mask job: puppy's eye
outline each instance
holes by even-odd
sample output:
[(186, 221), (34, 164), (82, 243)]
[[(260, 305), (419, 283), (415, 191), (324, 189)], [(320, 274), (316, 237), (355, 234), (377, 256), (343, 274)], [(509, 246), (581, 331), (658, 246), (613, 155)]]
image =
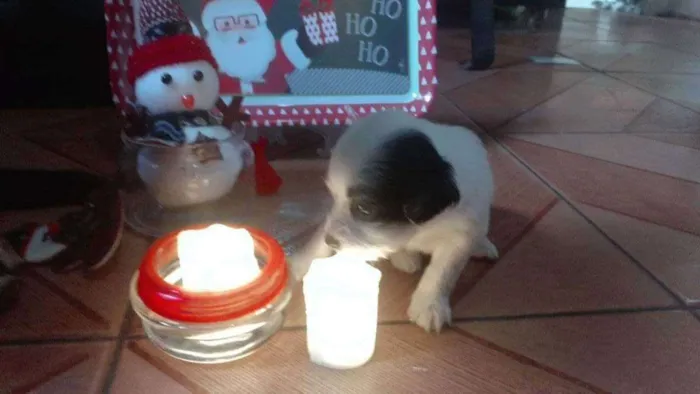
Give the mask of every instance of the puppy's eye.
[(198, 70), (193, 73), (193, 77), (195, 81), (200, 82), (203, 80), (204, 76), (203, 72), (199, 70)]
[(166, 85), (167, 85), (171, 84), (173, 80), (172, 76), (168, 73), (164, 73), (161, 77), (161, 82)]
[(352, 204), (350, 208), (351, 212), (351, 215), (357, 219), (364, 220), (369, 220), (376, 216), (377, 212), (377, 206), (369, 202), (363, 201), (361, 202), (356, 202)]

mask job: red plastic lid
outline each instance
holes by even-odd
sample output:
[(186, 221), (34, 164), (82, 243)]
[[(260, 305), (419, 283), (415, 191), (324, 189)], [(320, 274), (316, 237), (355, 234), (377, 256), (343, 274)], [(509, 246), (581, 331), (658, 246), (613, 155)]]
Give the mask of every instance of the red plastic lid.
[(137, 282), (137, 292), (143, 303), (155, 313), (171, 320), (198, 323), (215, 323), (239, 318), (252, 313), (271, 303), (287, 287), (288, 273), (283, 250), (277, 241), (262, 231), (244, 226), (234, 225), (230, 226), (247, 230), (255, 241), (256, 255), (264, 256), (266, 263), (257, 279), (246, 285), (232, 290), (221, 292), (196, 292), (188, 291), (179, 286), (167, 283), (159, 273), (162, 268), (177, 259), (177, 236), (181, 231), (206, 228), (210, 224), (194, 226), (173, 232), (157, 240), (147, 251), (140, 267)]

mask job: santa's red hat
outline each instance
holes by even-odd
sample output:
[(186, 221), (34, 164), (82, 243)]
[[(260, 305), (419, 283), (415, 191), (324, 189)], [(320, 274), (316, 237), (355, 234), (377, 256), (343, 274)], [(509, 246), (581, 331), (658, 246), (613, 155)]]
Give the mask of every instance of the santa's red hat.
[(128, 71), (128, 78), (129, 82), (132, 86), (139, 77), (156, 68), (178, 64), (199, 61), (205, 61), (212, 65), (215, 69), (219, 69), (217, 63), (205, 41), (195, 36), (183, 34), (174, 36), (165, 37), (136, 48), (129, 60)]
[(211, 18), (230, 16), (240, 9), (245, 9), (247, 13), (252, 13), (258, 16), (259, 20), (263, 23), (267, 21), (267, 16), (270, 12), (276, 0), (204, 0), (202, 8), (202, 21), (205, 25), (214, 26), (214, 22)]

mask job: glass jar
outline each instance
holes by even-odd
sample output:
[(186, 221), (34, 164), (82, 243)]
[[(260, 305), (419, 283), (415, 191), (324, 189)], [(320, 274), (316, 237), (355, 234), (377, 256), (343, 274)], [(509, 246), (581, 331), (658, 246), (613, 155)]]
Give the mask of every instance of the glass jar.
[(285, 319), (285, 309), (291, 299), (291, 291), (288, 285), (289, 278), (283, 250), (273, 238), (261, 231), (243, 226), (234, 226), (248, 231), (254, 239), (256, 256), (260, 264), (261, 274), (253, 281), (239, 288), (222, 292), (190, 292), (181, 287), (182, 278), (177, 257), (177, 234), (181, 231), (207, 227), (203, 225), (173, 232), (157, 240), (148, 250), (139, 269), (132, 279), (130, 289), (130, 299), (134, 310), (140, 318), (147, 336), (160, 349), (181, 360), (198, 363), (222, 363), (242, 358), (254, 352), (270, 339), (282, 326)]
[(377, 330), (379, 286), (381, 278), (381, 271), (367, 263), (362, 256), (350, 254), (337, 254), (328, 258), (314, 260), (303, 280), (303, 292), (306, 310), (307, 346), (310, 358), (313, 363), (330, 368), (341, 369), (357, 368), (367, 363), (374, 355)]
[(126, 196), (126, 221), (136, 231), (143, 234), (157, 237), (176, 229), (204, 221), (210, 221), (207, 205), (217, 201), (232, 191), (243, 169), (252, 164), (253, 156), (252, 151), (241, 135), (233, 134), (222, 140), (214, 140), (178, 145), (167, 145), (151, 139), (136, 138), (131, 136), (125, 131), (121, 134), (124, 150), (122, 158), (122, 175), (129, 187)]

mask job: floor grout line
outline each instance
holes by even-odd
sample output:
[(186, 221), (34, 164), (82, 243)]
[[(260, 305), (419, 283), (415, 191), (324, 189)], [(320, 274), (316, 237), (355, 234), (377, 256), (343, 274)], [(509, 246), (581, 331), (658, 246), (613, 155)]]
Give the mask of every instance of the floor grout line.
[(585, 130), (560, 132), (552, 131), (517, 131), (504, 133), (494, 129), (490, 134), (500, 137), (506, 137), (512, 135), (599, 135), (604, 136), (617, 135), (638, 136), (643, 137), (643, 136), (666, 135), (675, 135), (698, 136), (700, 139), (700, 125), (697, 131), (616, 131), (587, 131)]
[[(507, 152), (518, 162), (522, 165), (565, 203), (576, 212), (619, 250), (650, 278), (669, 294), (679, 305), (686, 305), (682, 298), (671, 289), (645, 266), (633, 256), (599, 226), (589, 218), (559, 189), (540, 174), (522, 158), (518, 155), (504, 143), (490, 134), (488, 132), (496, 129), (533, 110), (541, 105), (557, 96), (562, 94), (587, 80), (587, 78), (572, 85), (568, 88), (534, 106), (522, 113), (505, 121), (489, 130), (482, 125), (467, 114), (450, 98), (445, 97), (455, 105), (461, 114), (472, 121), (476, 125), (482, 129), (485, 138), (489, 139)], [(605, 74), (605, 73), (597, 69), (593, 68), (596, 73)], [(700, 316), (693, 314), (699, 322)], [(634, 86), (624, 81), (620, 81), (633, 87)], [(656, 97), (661, 97), (652, 93)]]
[(559, 203), (559, 199), (555, 196), (552, 196), (552, 200), (533, 216), (531, 220), (523, 228), (521, 232), (511, 239), (507, 245), (500, 251), (500, 254), (497, 260), (490, 262), (487, 268), (481, 271), (477, 277), (470, 286), (460, 291), (455, 289), (450, 297), (451, 304), (455, 305), (462, 301), (478, 284), (483, 278), (487, 276), (490, 271), (495, 268), (499, 261), (507, 256), (510, 251), (514, 249), (537, 224)]
[[(517, 141), (521, 143), (533, 145), (551, 150), (598, 161), (641, 172), (673, 180), (681, 183), (685, 183), (695, 185), (700, 185), (700, 181), (686, 179), (671, 175), (653, 171), (648, 169), (633, 166), (633, 165), (612, 161), (612, 159), (606, 159), (589, 155), (582, 153), (568, 150), (564, 148), (540, 144), (532, 141), (510, 137), (509, 139)], [(499, 136), (492, 136), (490, 137), (502, 143), (502, 139), (509, 137)]]
[(111, 393), (112, 386), (115, 380), (123, 351), (123, 346), (129, 335), (126, 333), (130, 332), (133, 315), (126, 309), (118, 337), (116, 339), (114, 352), (111, 359), (108, 364), (103, 383), (101, 392), (105, 394)]
[(28, 346), (51, 345), (65, 345), (76, 344), (95, 343), (99, 343), (115, 341), (118, 337), (100, 336), (87, 336), (85, 337), (50, 338), (24, 339), (18, 339), (0, 340), (0, 347)]
[[(649, 307), (641, 307), (598, 309), (575, 311), (568, 311), (545, 313), (537, 313), (514, 315), (477, 316), (452, 318), (452, 324), (463, 324), (483, 322), (503, 322), (540, 319), (553, 319), (573, 317), (583, 317), (613, 315), (623, 315), (641, 313), (668, 312), (687, 312), (697, 315), (700, 311), (700, 305), (684, 305)], [(57, 345), (89, 344), (119, 341), (119, 337), (99, 336), (88, 336), (86, 337), (39, 339), (16, 339), (0, 341), (0, 348), (9, 347)], [(413, 325), (410, 320), (387, 320), (378, 322), (378, 326)], [(149, 339), (145, 334), (131, 334), (123, 336), (122, 343)], [(293, 332), (305, 330), (306, 326), (302, 325), (281, 327), (280, 332)], [(116, 361), (113, 356), (111, 366)]]
[(98, 172), (94, 171), (88, 167), (84, 164), (77, 161), (72, 158), (52, 149), (50, 149), (39, 143), (38, 143), (31, 139), (23, 136), (20, 136), (9, 133), (4, 133), (4, 134), (21, 141), (37, 149), (58, 157), (78, 167), (77, 170), (81, 170), (94, 175), (105, 176), (105, 175)]
[(561, 198), (563, 202), (567, 204), (572, 209), (599, 233), (620, 251), (635, 265), (653, 281), (663, 289), (680, 305), (685, 305), (683, 299), (677, 294), (649, 269), (623, 247), (580, 209), (577, 204), (573, 201), (562, 191), (557, 188), (554, 184), (549, 181), (531, 166), (521, 157), (509, 147), (496, 138), (486, 135), (493, 141), (507, 151), (519, 162), (524, 166), (548, 188)]
[[(574, 83), (555, 94), (537, 102), (526, 110), (504, 120), (496, 124), (490, 128), (485, 127), (481, 122), (476, 121), (473, 117), (468, 115), (452, 98), (442, 95), (446, 98), (454, 105), (455, 105), (461, 114), (472, 121), (476, 125), (486, 134), (504, 126), (518, 118), (523, 116), (533, 111), (540, 106), (553, 99), (567, 92), (580, 84), (594, 77), (590, 76)], [(598, 72), (586, 72), (586, 74), (595, 74)], [(465, 84), (464, 87), (470, 83)], [(483, 77), (488, 78), (489, 76)]]
[[(695, 151), (700, 151), (700, 147), (695, 147), (683, 145), (668, 141), (658, 140), (652, 137), (654, 136), (647, 134), (633, 134), (640, 138), (655, 142), (660, 144), (667, 145), (679, 148), (683, 148)], [(691, 134), (697, 134), (700, 141), (700, 134), (696, 133)], [(653, 135), (658, 135), (657, 133)], [(667, 135), (668, 133), (663, 134)]]
[(602, 75), (603, 74), (611, 78), (628, 85), (648, 94), (652, 95), (656, 97), (670, 102), (676, 105), (693, 112), (693, 113), (700, 114), (698, 110), (691, 107), (683, 103), (670, 98), (659, 94), (643, 87), (633, 84), (623, 79), (609, 73), (605, 71), (602, 71)]
[[(570, 57), (586, 67), (588, 67), (595, 72), (606, 76), (617, 81), (651, 95), (658, 99), (662, 99), (684, 108), (700, 115), (699, 111), (685, 104), (664, 96), (652, 91), (636, 85), (614, 75), (611, 73), (622, 74), (634, 74), (657, 75), (676, 75), (681, 76), (696, 75), (700, 75), (700, 73), (689, 73), (685, 74), (671, 73), (632, 72), (618, 71), (612, 71), (594, 67), (587, 63), (577, 59)], [(557, 50), (555, 53), (561, 56), (569, 57), (563, 54), (561, 51)]]
[(569, 374), (528, 357), (484, 338), (457, 327), (451, 329), (458, 334), (492, 350), (497, 352), (521, 364), (535, 368), (550, 374), (595, 393), (610, 393), (603, 389)]
[(674, 305), (672, 306), (644, 307), (618, 308), (602, 309), (575, 311), (570, 311), (546, 313), (535, 313), (515, 315), (478, 316), (453, 319), (453, 324), (475, 323), (482, 322), (503, 322), (523, 320), (555, 319), (559, 318), (578, 317), (604, 316), (609, 315), (624, 315), (642, 313), (665, 312), (691, 312), (697, 310), (685, 305)]
[[(591, 74), (600, 73), (598, 70), (592, 68), (573, 70), (557, 69), (554, 67), (539, 69), (517, 69), (513, 67), (526, 65), (531, 63), (529, 60), (524, 62), (503, 67), (493, 67), (486, 70), (473, 71), (467, 70), (462, 70), (466, 73), (473, 73), (494, 71), (478, 78), (467, 81), (459, 85), (443, 91), (437, 91), (436, 93), (444, 96), (454, 104), (457, 105), (452, 99), (446, 96), (447, 94), (481, 80), (487, 78), (494, 76), (503, 71), (508, 71), (526, 74), (529, 73), (535, 73), (545, 71), (567, 73)], [(535, 106), (538, 106), (578, 84), (588, 79), (589, 78), (584, 78), (584, 79), (575, 83), (571, 86), (543, 101), (536, 104)], [(523, 114), (523, 113), (510, 118), (505, 122), (508, 122)], [(458, 61), (454, 61), (455, 63), (459, 63)], [(526, 112), (530, 112), (529, 108)], [(440, 78), (438, 74), (438, 79)]]
[[(609, 73), (622, 74), (629, 74), (636, 75), (640, 74), (647, 75), (659, 75), (682, 76), (700, 76), (700, 72), (660, 72), (642, 71), (626, 70), (604, 69), (606, 70), (596, 69), (605, 74)], [(614, 63), (618, 61), (623, 59), (624, 57), (612, 62)], [(698, 57), (698, 61), (700, 62), (700, 57)]]

